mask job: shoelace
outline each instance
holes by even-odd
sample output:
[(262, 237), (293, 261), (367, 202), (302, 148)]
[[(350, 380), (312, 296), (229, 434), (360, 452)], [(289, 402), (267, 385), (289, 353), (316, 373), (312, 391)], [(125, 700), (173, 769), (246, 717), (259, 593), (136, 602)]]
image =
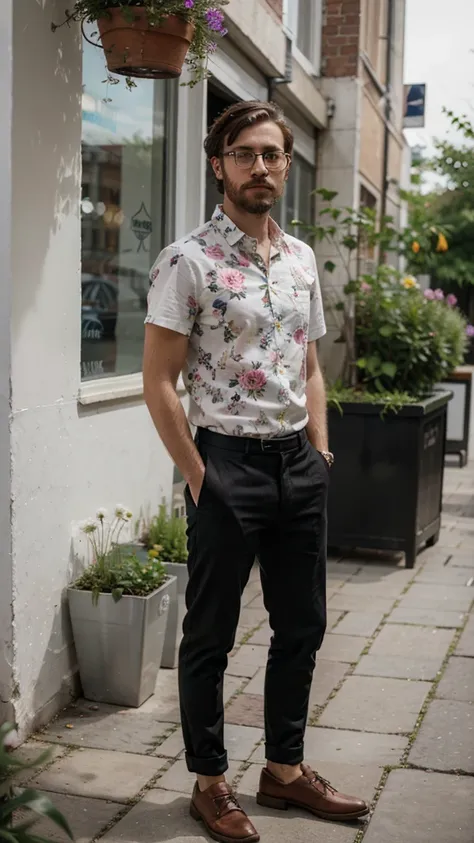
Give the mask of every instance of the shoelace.
[[(234, 793), (231, 791), (225, 794), (220, 794), (212, 797), (214, 802), (216, 806), (217, 818), (220, 818), (223, 814), (223, 810), (227, 809), (230, 810), (236, 810), (243, 811)], [(221, 806), (219, 803), (222, 799), (224, 804)]]
[(316, 782), (323, 784), (323, 786), (334, 794), (338, 792), (330, 783), (330, 782), (314, 771), (310, 770), (313, 776), (314, 777), (309, 779), (311, 786)]

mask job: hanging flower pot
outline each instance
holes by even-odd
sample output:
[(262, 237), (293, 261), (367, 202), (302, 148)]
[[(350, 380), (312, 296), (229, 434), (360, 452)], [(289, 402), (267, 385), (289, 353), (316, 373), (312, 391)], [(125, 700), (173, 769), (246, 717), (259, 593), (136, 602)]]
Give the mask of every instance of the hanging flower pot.
[[(81, 24), (84, 36), (90, 43), (103, 48), (108, 69), (111, 73), (126, 76), (128, 87), (133, 87), (131, 77), (142, 77), (156, 79), (177, 77), (181, 74), (185, 60), (190, 71), (189, 85), (193, 86), (209, 76), (207, 64), (209, 56), (217, 47), (216, 39), (227, 34), (222, 9), (230, 0), (75, 0), (72, 10), (67, 12), (62, 24), (52, 24), (53, 32), (60, 26), (77, 22)], [(97, 22), (101, 44), (97, 44), (89, 38), (84, 30), (84, 26)], [(109, 77), (106, 81), (117, 81)]]
[(184, 62), (194, 34), (194, 25), (182, 18), (175, 15), (168, 15), (159, 26), (150, 24), (145, 6), (137, 6), (132, 8), (133, 16), (125, 16), (121, 7), (110, 8), (108, 15), (98, 19), (97, 23), (109, 71), (120, 75), (158, 79), (163, 78), (176, 78), (181, 74)]

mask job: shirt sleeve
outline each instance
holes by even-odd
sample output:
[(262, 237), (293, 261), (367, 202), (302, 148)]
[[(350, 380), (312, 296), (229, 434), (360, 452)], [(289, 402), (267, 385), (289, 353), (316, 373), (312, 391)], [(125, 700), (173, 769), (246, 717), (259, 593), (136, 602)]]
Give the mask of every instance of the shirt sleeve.
[(150, 273), (151, 285), (147, 297), (148, 307), (145, 322), (170, 329), (186, 336), (190, 336), (198, 310), (196, 275), (191, 261), (185, 256), (176, 252), (173, 247), (169, 247), (160, 254)]
[(310, 254), (311, 263), (314, 273), (314, 282), (313, 289), (311, 293), (310, 308), (310, 315), (308, 335), (308, 341), (312, 342), (319, 339), (325, 335), (327, 330), (325, 321), (319, 277), (314, 252), (310, 248), (311, 256)]

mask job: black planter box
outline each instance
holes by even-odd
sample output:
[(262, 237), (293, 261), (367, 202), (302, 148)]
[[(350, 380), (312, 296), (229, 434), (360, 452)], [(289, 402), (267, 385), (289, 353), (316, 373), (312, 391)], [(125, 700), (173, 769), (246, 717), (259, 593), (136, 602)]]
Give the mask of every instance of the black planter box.
[(405, 551), (407, 568), (413, 568), (417, 553), (423, 544), (433, 545), (437, 542), (440, 530), (447, 408), (452, 393), (445, 391), (438, 391), (425, 401), (405, 407), (395, 414), (391, 410), (381, 418), (381, 407), (376, 405), (341, 402), (342, 414), (335, 408), (329, 411), (329, 442), (336, 459), (331, 474), (328, 507), (328, 545), (334, 548), (364, 548)]

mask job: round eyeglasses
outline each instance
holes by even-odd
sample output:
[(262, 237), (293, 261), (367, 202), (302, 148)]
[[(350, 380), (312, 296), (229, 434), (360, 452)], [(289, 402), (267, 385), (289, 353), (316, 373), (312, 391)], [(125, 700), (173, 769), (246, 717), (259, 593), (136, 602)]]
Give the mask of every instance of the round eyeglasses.
[(238, 168), (247, 170), (253, 168), (255, 162), (258, 157), (262, 157), (265, 168), (269, 171), (283, 171), (288, 165), (290, 161), (290, 155), (281, 151), (267, 151), (263, 153), (256, 153), (250, 150), (238, 150), (224, 153), (224, 156), (233, 157), (235, 163)]

